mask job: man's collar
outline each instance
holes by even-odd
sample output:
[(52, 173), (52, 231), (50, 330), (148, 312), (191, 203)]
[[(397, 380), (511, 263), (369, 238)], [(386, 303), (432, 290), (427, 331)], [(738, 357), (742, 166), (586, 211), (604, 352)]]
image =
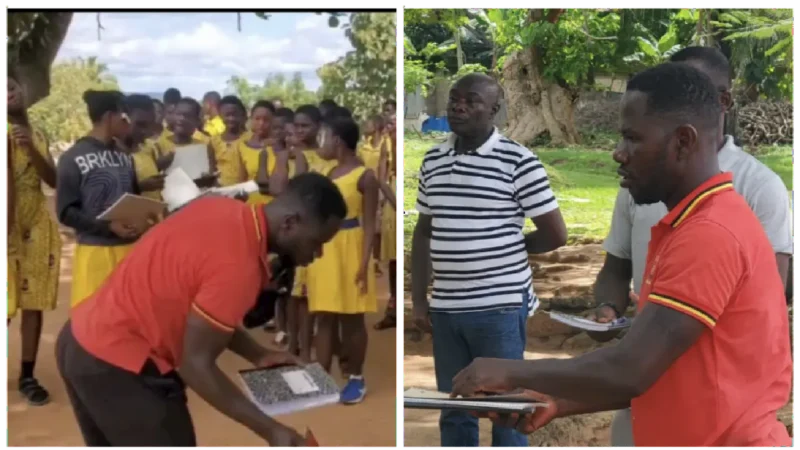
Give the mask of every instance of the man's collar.
[[(501, 137), (496, 127), (494, 127), (491, 135), (481, 146), (474, 150), (464, 153), (467, 154), (473, 154), (486, 155), (492, 151), (496, 143)], [(455, 153), (455, 144), (458, 137), (455, 133), (450, 133), (447, 143), (449, 151)]]
[(669, 211), (668, 214), (661, 219), (660, 224), (668, 225), (673, 228), (677, 228), (683, 221), (690, 216), (693, 211), (703, 202), (716, 194), (733, 188), (732, 174), (729, 172), (724, 172), (710, 178), (681, 200), (678, 205)]

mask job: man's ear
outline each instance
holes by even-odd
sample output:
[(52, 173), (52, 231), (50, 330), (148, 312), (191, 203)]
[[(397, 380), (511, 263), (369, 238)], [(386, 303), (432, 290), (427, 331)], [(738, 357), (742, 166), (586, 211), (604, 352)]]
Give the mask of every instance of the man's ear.
[(733, 108), (734, 104), (734, 100), (731, 91), (726, 89), (720, 93), (720, 102), (723, 108), (723, 112), (728, 112)]
[(677, 127), (674, 132), (674, 137), (677, 147), (676, 151), (677, 159), (681, 161), (689, 158), (692, 153), (697, 150), (697, 146), (699, 138), (698, 133), (695, 127), (689, 124), (685, 124)]

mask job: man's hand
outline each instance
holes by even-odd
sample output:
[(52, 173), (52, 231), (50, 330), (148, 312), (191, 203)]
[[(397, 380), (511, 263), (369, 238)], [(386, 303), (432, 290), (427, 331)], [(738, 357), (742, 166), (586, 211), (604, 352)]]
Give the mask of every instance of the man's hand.
[(413, 309), (414, 324), (422, 331), (426, 333), (432, 333), (432, 324), (430, 318), (429, 312), (427, 306), (423, 307), (418, 306), (414, 306)]
[(453, 379), (453, 385), (451, 397), (463, 396), (467, 397), (482, 393), (500, 393), (513, 390), (509, 383), (509, 375), (513, 364), (520, 362), (514, 360), (491, 358), (475, 358), (471, 364), (457, 374)]
[(271, 447), (297, 447), (304, 446), (305, 442), (305, 438), (298, 433), (293, 429), (282, 424), (276, 423), (275, 425), (266, 436), (263, 436)]
[(616, 313), (613, 308), (608, 305), (602, 305), (590, 312), (586, 319), (592, 320), (599, 323), (610, 323), (618, 318)]
[(559, 401), (554, 398), (538, 392), (530, 390), (525, 390), (522, 395), (529, 398), (533, 402), (537, 402), (546, 403), (548, 406), (538, 407), (531, 413), (520, 416), (519, 414), (500, 414), (495, 412), (481, 413), (475, 413), (476, 416), (482, 418), (488, 418), (496, 425), (508, 428), (514, 428), (521, 433), (526, 434), (530, 434), (548, 424), (555, 418), (560, 417), (560, 412)]
[(306, 364), (297, 356), (289, 352), (283, 351), (270, 351), (258, 360), (254, 362), (254, 365), (259, 368), (268, 368), (283, 365), (293, 365), (302, 366)]
[[(617, 319), (618, 317), (614, 309), (608, 305), (601, 305), (588, 314), (587, 319), (595, 321), (599, 323), (609, 323)], [(614, 330), (610, 331), (598, 332), (587, 331), (587, 335), (592, 339), (599, 343), (607, 342), (615, 338), (620, 334), (620, 330)]]

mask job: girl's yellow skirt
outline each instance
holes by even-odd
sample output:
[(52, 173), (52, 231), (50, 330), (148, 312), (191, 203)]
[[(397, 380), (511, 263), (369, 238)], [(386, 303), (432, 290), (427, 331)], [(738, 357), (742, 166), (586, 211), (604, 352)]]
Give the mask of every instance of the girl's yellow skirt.
[(293, 297), (307, 297), (307, 268), (299, 266), (295, 268), (294, 283), (291, 295)]
[(396, 260), (396, 216), (395, 211), (387, 201), (385, 200), (381, 217), (381, 247), (380, 249), (381, 261), (386, 262)]
[(377, 307), (374, 264), (367, 264), (367, 291), (362, 293), (355, 281), (361, 264), (364, 232), (357, 219), (346, 219), (334, 238), (323, 246), (323, 256), (307, 267), (306, 277), (310, 312), (324, 312), (346, 314), (357, 314), (377, 311)]
[(119, 246), (95, 246), (78, 244), (76, 247), (73, 262), (72, 275), (71, 307), (74, 307), (93, 294), (100, 288), (108, 277), (130, 251), (135, 244), (131, 244)]

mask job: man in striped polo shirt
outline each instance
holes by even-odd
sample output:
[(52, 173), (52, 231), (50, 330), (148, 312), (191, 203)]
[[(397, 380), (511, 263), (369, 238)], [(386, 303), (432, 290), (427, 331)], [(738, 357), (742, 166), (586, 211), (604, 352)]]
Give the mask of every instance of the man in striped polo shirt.
[[(415, 321), (422, 330), (432, 330), (434, 359), (438, 390), (450, 393), (452, 378), (478, 356), (522, 360), (526, 337), (525, 322), (538, 305), (533, 289), (528, 254), (549, 252), (565, 244), (567, 231), (543, 166), (531, 151), (500, 134), (493, 126), (493, 120), (499, 109), (500, 87), (493, 78), (481, 74), (470, 74), (460, 79), (451, 89), (448, 107), (448, 121), (453, 132), (448, 140), (427, 152), (420, 169), (417, 208), (419, 215), (412, 242), (412, 295)], [(478, 446), (479, 438), (477, 419), (465, 413), (445, 410), (440, 417), (441, 446)], [(513, 429), (493, 426), (492, 446), (527, 446), (527, 439)], [(532, 218), (537, 230), (523, 236), (525, 217)], [(427, 289), (432, 273), (433, 277), (432, 301), (428, 304)]]

